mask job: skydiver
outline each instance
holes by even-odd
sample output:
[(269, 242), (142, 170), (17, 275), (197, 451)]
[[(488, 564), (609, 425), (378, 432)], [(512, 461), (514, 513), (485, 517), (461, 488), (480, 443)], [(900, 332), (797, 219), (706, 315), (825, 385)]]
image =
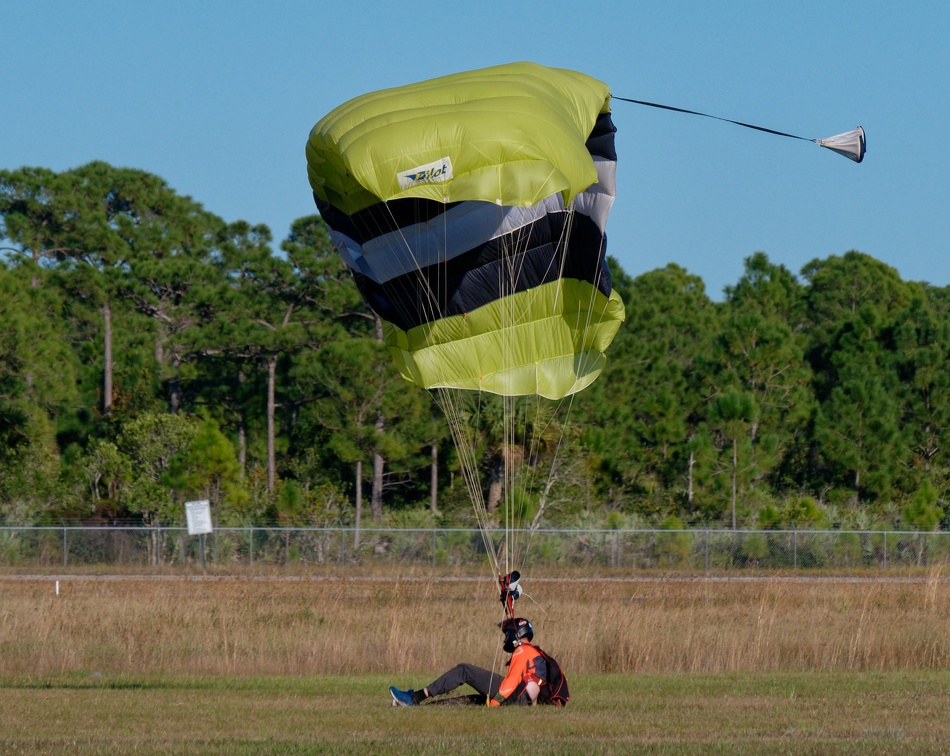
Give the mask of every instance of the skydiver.
[(547, 685), (548, 667), (545, 657), (539, 648), (532, 643), (534, 635), (531, 623), (525, 618), (509, 618), (498, 624), (505, 635), (504, 650), (512, 654), (507, 675), (503, 679), (492, 671), (466, 663), (459, 664), (420, 690), (399, 690), (394, 686), (390, 687), (393, 705), (406, 706), (418, 705), (427, 699), (447, 693), (466, 683), (481, 695), (473, 698), (488, 699), (490, 707), (511, 704), (533, 705), (539, 702), (548, 702), (546, 695), (542, 695), (542, 687)]

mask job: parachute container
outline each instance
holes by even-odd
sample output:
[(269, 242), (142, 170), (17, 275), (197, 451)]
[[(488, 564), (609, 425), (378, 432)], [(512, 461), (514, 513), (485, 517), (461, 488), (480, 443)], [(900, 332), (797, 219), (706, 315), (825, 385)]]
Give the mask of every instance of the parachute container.
[(824, 139), (815, 140), (818, 145), (829, 149), (858, 163), (862, 162), (866, 151), (866, 139), (864, 129), (859, 126), (854, 130)]
[(485, 391), (506, 396), (537, 395), (558, 400), (592, 383), (605, 366), (604, 353), (624, 318), (624, 305), (613, 288), (605, 250), (605, 226), (615, 193), (616, 156), (607, 85), (583, 74), (529, 63), (516, 63), (453, 75), (364, 95), (335, 108), (312, 128), (306, 147), (308, 174), (316, 205), (367, 303), (383, 321), (384, 338), (403, 377), (425, 388)]

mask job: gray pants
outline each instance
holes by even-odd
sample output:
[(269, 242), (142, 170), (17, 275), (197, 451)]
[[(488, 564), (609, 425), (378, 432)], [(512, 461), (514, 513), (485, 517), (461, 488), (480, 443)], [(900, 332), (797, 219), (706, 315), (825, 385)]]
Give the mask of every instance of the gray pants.
[(497, 694), (504, 676), (470, 664), (462, 663), (453, 668), (428, 685), (427, 689), (430, 696), (437, 696), (451, 691), (466, 683), (482, 695), (493, 697)]

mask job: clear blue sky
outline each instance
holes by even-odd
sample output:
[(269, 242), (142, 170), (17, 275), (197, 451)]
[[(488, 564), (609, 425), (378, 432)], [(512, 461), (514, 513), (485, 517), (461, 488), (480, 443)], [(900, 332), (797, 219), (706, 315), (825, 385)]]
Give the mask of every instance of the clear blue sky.
[(857, 249), (894, 266), (903, 278), (950, 286), (950, 213), (946, 175), (950, 153), (941, 132), (950, 122), (948, 89), (950, 4), (929, 2), (831, 1), (798, 3), (681, 1), (547, 2), (369, 2), (191, 1), (78, 3), (0, 0), (4, 69), (0, 82), (0, 167), (41, 166), (61, 171), (94, 160), (150, 171), (226, 219), (268, 224), (279, 243), (295, 218), (314, 212), (306, 174), (304, 145), (311, 126), (330, 109), (359, 94), (453, 72), (519, 60), (579, 70), (606, 81), (615, 95), (675, 105), (818, 139), (864, 125), (869, 153), (861, 166), (806, 142), (770, 136), (721, 122), (614, 102), (618, 136), (618, 196), (608, 228), (609, 251), (632, 276), (673, 262), (702, 277), (713, 299), (740, 277), (744, 258), (759, 250), (796, 273), (810, 260)]

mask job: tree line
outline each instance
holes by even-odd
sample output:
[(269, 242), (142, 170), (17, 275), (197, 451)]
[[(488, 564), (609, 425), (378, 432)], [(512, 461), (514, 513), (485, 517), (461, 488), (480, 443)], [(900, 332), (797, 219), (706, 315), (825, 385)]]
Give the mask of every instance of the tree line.
[[(376, 316), (364, 305), (319, 216), (296, 219), (276, 254), (269, 228), (242, 221), (226, 222), (148, 172), (95, 162), (59, 173), (39, 167), (0, 171), (0, 521), (9, 524), (118, 521), (181, 524), (187, 499), (208, 498), (217, 524), (339, 524), (470, 524), (471, 510), (444, 419), (428, 394), (402, 380), (391, 365)], [(810, 261), (797, 275), (759, 251), (746, 259), (743, 274), (718, 303), (708, 297), (702, 280), (676, 264), (631, 278), (612, 260), (615, 287), (627, 304), (627, 319), (610, 349), (605, 373), (571, 403), (569, 425), (557, 417), (559, 465), (534, 503), (537, 523), (562, 526), (892, 527), (932, 530), (944, 524), (950, 480), (950, 288), (903, 281), (894, 269), (858, 251)], [(476, 456), (487, 491), (502, 485), (498, 470), (507, 450), (485, 422)], [(551, 466), (551, 444), (537, 443), (528, 465)]]

